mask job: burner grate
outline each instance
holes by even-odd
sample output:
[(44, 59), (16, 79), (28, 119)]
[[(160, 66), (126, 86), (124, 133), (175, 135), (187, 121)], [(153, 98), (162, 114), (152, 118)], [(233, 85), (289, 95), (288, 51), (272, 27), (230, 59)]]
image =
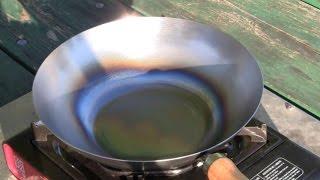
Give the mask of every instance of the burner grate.
[[(83, 156), (79, 153), (74, 151), (51, 133), (41, 121), (31, 123), (35, 139), (33, 140), (33, 144), (44, 154), (50, 158), (54, 162), (70, 176), (75, 179), (106, 179), (106, 177), (109, 179), (147, 179), (151, 176), (153, 180), (156, 177), (175, 177), (178, 179), (189, 172), (195, 174), (201, 174), (205, 177), (200, 168), (203, 164), (204, 158), (199, 159), (194, 164), (177, 169), (164, 171), (150, 171), (138, 172), (124, 171), (105, 166)], [(257, 126), (249, 127), (244, 127), (232, 140), (225, 144), (219, 152), (224, 153), (237, 164), (239, 164), (266, 144), (267, 140), (267, 134), (266, 125), (262, 123), (261, 127)]]

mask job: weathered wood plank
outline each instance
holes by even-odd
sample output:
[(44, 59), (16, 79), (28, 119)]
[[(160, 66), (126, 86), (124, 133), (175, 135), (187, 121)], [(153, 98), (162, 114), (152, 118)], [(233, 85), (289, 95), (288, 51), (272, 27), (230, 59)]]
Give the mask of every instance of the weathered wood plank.
[(283, 1), (271, 0), (273, 1), (255, 0), (228, 0), (229, 3), (240, 10), (258, 18), (262, 21), (278, 29), (283, 31), (289, 35), (293, 38), (302, 43), (306, 46), (310, 46), (314, 49), (320, 54), (320, 16), (320, 10), (313, 7), (299, 0)]
[[(209, 0), (191, 1), (179, 0), (175, 1), (171, 0), (154, 1), (148, 0), (127, 0), (126, 2), (141, 12), (147, 15), (161, 15), (185, 18), (216, 25), (224, 31), (230, 34), (243, 43), (257, 58), (263, 70), (266, 85), (320, 117), (319, 91), (320, 87), (319, 72), (319, 56), (318, 49), (319, 45), (315, 35), (309, 35), (308, 28), (317, 26), (318, 21), (314, 20), (310, 23), (302, 24), (301, 19), (288, 21), (300, 24), (287, 26), (283, 21), (275, 21), (284, 17), (296, 19), (291, 14), (305, 14), (295, 12), (299, 10), (287, 6), (282, 7), (291, 8), (290, 11), (279, 8), (280, 12), (275, 16), (271, 15), (267, 18), (253, 10), (249, 10), (244, 7), (239, 7), (234, 4), (241, 1)], [(28, 0), (23, 1), (13, 0), (1, 0), (0, 5), (0, 46), (15, 56), (32, 69), (36, 70), (47, 55), (56, 47), (71, 36), (91, 27), (121, 16), (123, 12), (129, 12), (115, 0), (101, 0), (100, 2), (85, 0), (78, 1), (74, 0), (56, 1), (40, 0), (36, 1)], [(254, 2), (250, 8), (266, 8)], [(308, 20), (312, 17), (319, 17), (318, 11), (313, 11), (316, 15), (311, 15)], [(308, 34), (308, 38), (304, 38), (305, 34)], [(298, 25), (301, 30), (296, 30)], [(279, 24), (273, 22), (281, 22)]]
[[(176, 17), (190, 19), (209, 24), (215, 25), (238, 40), (248, 48), (254, 55), (258, 61), (262, 69), (264, 76), (265, 84), (270, 88), (314, 114), (320, 117), (320, 59), (320, 55), (316, 49), (311, 48), (319, 45), (314, 41), (312, 46), (306, 44), (304, 37), (300, 34), (301, 37), (296, 37), (305, 27), (301, 26), (299, 31), (295, 30), (296, 26), (290, 27), (290, 31), (286, 29), (286, 26), (282, 26), (275, 24), (272, 25), (266, 22), (262, 16), (258, 18), (246, 10), (240, 8), (225, 0), (192, 0), (188, 1), (182, 0), (165, 0), (161, 1), (143, 0), (134, 0), (126, 3), (131, 4), (130, 6), (146, 15)], [(296, 13), (303, 15), (294, 8), (289, 11), (287, 9), (282, 12), (280, 17), (276, 16), (268, 19), (275, 19), (289, 16)], [(320, 27), (320, 22), (314, 25), (314, 27)], [(320, 12), (315, 12), (317, 17), (320, 17)], [(254, 8), (265, 8), (257, 5)], [(299, 21), (292, 21), (298, 23)]]
[(92, 27), (120, 17), (125, 13), (130, 11), (120, 3), (114, 0), (102, 0), (98, 1), (84, 0), (70, 0), (60, 1), (40, 0), (36, 1), (32, 0), (26, 0), (22, 1), (18, 0), (0, 0), (0, 47), (13, 54), (16, 58), (20, 60), (34, 71), (36, 71), (47, 55), (60, 44), (74, 35)]
[(0, 106), (1, 106), (25, 94), (31, 90), (32, 83), (33, 79), (33, 75), (27, 71), (22, 67), (18, 64), (14, 62), (11, 58), (7, 56), (4, 52), (0, 51)]

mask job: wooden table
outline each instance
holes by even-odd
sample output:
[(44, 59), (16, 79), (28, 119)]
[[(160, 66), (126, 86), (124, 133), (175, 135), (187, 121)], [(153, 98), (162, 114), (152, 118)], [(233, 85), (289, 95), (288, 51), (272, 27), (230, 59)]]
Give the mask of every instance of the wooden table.
[(120, 2), (115, 0), (68, 0), (64, 1), (42, 0), (1, 0), (0, 7), (0, 106), (7, 103), (31, 90), (33, 77), (39, 67), (48, 54), (59, 45), (76, 34), (87, 29), (133, 12), (131, 8), (147, 16), (163, 16), (176, 17), (195, 20), (203, 23), (215, 25), (241, 42), (257, 59), (262, 69), (266, 88), (285, 98), (294, 104), (319, 118), (320, 114), (320, 10), (315, 8), (317, 0), (307, 0), (312, 6), (304, 2), (296, 0), (285, 0), (281, 1), (275, 0), (192, 0), (163, 0), (159, 1), (147, 0), (124, 0)]

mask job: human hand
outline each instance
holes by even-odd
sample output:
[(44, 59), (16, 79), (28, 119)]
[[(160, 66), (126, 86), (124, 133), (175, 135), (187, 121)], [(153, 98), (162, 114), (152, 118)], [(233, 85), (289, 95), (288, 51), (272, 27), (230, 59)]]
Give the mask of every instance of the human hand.
[(248, 180), (248, 178), (243, 174), (240, 171), (236, 166), (229, 158), (221, 156), (221, 154), (216, 154), (213, 154), (211, 159), (209, 159), (211, 165), (209, 167), (207, 172), (208, 178), (210, 180)]

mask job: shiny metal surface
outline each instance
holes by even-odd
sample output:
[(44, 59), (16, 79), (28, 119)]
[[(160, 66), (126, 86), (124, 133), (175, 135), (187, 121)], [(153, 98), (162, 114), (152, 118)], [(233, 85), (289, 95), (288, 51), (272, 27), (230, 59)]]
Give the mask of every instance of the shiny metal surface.
[(237, 135), (244, 136), (249, 136), (252, 142), (258, 142), (265, 143), (267, 140), (267, 128), (266, 124), (262, 124), (261, 127), (255, 126), (257, 127), (245, 127), (240, 130), (237, 134)]
[[(172, 169), (192, 163), (199, 155), (214, 150), (233, 136), (251, 119), (259, 104), (263, 88), (261, 72), (255, 60), (245, 48), (237, 41), (215, 28), (194, 22), (180, 19), (149, 17), (137, 17), (133, 18), (127, 18), (98, 26), (77, 35), (61, 45), (50, 54), (41, 66), (35, 78), (33, 86), (33, 96), (35, 108), (42, 121), (56, 136), (72, 147), (89, 157), (112, 167), (131, 170), (156, 169)], [(162, 83), (173, 84), (187, 89), (198, 94), (207, 101), (212, 111), (212, 122), (213, 126), (208, 128), (207, 137), (203, 139), (203, 146), (197, 147), (195, 152), (175, 157), (145, 160), (133, 159), (121, 159), (114, 157), (99, 146), (95, 140), (93, 126), (96, 114), (103, 105), (114, 97), (121, 95), (117, 89), (127, 85), (142, 86), (149, 83)]]

